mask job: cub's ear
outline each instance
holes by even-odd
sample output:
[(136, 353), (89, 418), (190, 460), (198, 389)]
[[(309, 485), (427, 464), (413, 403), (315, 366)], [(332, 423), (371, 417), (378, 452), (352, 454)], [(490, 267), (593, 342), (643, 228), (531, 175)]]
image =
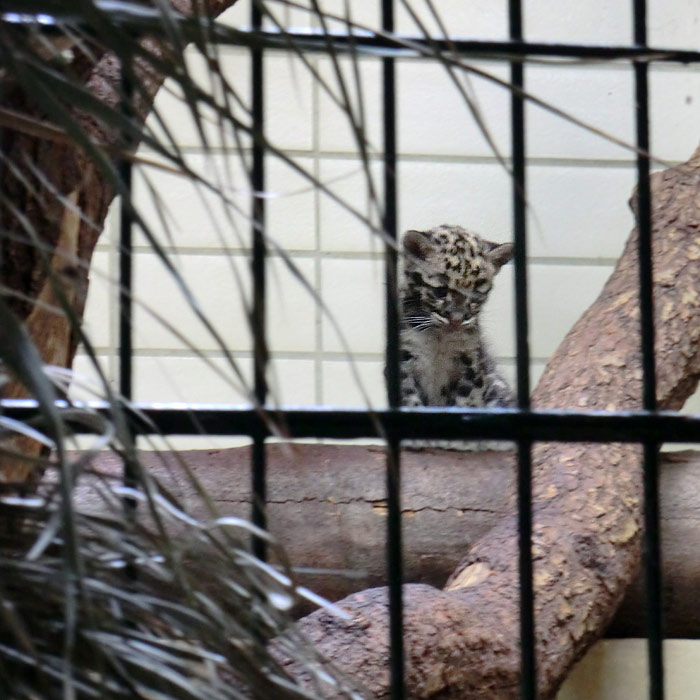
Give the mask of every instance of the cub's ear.
[(434, 249), (427, 233), (415, 230), (408, 230), (403, 237), (403, 246), (406, 253), (413, 257), (421, 260), (425, 260), (429, 253)]
[(495, 244), (491, 243), (492, 247), (488, 253), (488, 257), (498, 270), (505, 264), (511, 260), (513, 253), (513, 243)]

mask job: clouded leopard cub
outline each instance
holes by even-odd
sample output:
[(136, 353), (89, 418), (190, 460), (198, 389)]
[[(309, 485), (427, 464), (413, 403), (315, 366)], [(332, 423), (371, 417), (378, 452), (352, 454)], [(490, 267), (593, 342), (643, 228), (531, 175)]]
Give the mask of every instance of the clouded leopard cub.
[[(408, 406), (505, 407), (513, 405), (511, 390), (496, 368), (495, 363), (484, 344), (480, 326), (480, 311), (492, 287), (493, 279), (502, 266), (512, 258), (512, 244), (492, 243), (458, 226), (443, 225), (424, 232), (411, 230), (404, 234), (403, 241), (405, 256), (401, 295), (401, 384), (402, 404)], [(483, 446), (474, 443), (441, 441), (433, 445), (455, 449), (473, 449)], [(430, 446), (425, 441), (413, 446)]]

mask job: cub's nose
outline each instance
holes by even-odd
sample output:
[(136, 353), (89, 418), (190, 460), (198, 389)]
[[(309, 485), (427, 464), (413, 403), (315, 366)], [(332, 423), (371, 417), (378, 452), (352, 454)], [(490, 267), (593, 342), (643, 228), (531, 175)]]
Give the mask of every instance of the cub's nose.
[(464, 323), (465, 319), (465, 314), (457, 312), (452, 312), (449, 316), (448, 322), (450, 327), (454, 327), (455, 328), (459, 327)]

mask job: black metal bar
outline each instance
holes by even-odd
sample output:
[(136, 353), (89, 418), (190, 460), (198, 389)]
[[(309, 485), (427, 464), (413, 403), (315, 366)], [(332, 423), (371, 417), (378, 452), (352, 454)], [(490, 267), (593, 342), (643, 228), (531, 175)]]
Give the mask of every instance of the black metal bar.
[[(637, 214), (639, 229), (639, 280), (641, 315), (641, 329), (643, 384), (643, 407), (651, 411), (656, 408), (656, 395), (654, 339), (652, 246), (651, 196), (650, 185), (648, 87), (647, 64), (638, 64), (633, 67), (635, 73), (636, 115), (636, 135), (639, 152), (637, 156), (638, 198)], [(634, 0), (635, 12), (635, 42), (644, 43), (646, 35), (645, 22), (639, 15), (645, 12), (645, 0)]]
[[(5, 235), (0, 232), (0, 270), (2, 270), (4, 266), (5, 250)], [(4, 183), (5, 163), (5, 158), (0, 156), (0, 183)], [(5, 146), (4, 135), (4, 130), (0, 127), (0, 149), (4, 150)], [(0, 220), (5, 217), (0, 211)]]
[(648, 655), (650, 686), (649, 696), (651, 700), (664, 700), (663, 629), (663, 601), (659, 507), (659, 491), (658, 444), (645, 442), (643, 458), (644, 470), (644, 558), (648, 645)]
[[(398, 261), (396, 242), (397, 242), (396, 132), (395, 68), (393, 59), (387, 58), (382, 60), (383, 74), (383, 117), (384, 139), (384, 230), (391, 243), (385, 246), (386, 266), (385, 270), (387, 287), (386, 302), (386, 325), (387, 333), (386, 356), (386, 367), (388, 402), (389, 407), (397, 407), (401, 404), (399, 373), (399, 318), (397, 265)], [(384, 31), (393, 31), (393, 1), (383, 0)]]
[[(331, 408), (270, 408), (269, 412), (233, 405), (136, 404), (131, 413), (137, 434), (200, 435), (204, 432), (209, 435), (227, 436), (261, 434), (267, 437), (283, 435), (291, 439), (315, 437), (333, 439), (379, 438), (389, 436), (395, 439), (465, 439), (555, 441), (559, 442), (700, 443), (700, 415), (681, 415), (674, 412), (612, 412), (549, 410), (532, 410), (523, 414), (517, 409), (450, 409), (426, 407), (368, 412), (362, 409)], [(34, 400), (0, 400), (2, 415), (18, 420), (41, 422), (41, 414)], [(110, 408), (103, 401), (82, 405), (109, 418)], [(91, 433), (93, 429), (75, 423), (75, 433)], [(58, 401), (57, 405), (64, 411), (70, 409), (67, 403)], [(70, 415), (65, 413), (65, 420), (71, 422)], [(280, 433), (279, 426), (284, 426), (284, 433)]]
[[(133, 372), (132, 319), (132, 308), (131, 299), (133, 274), (132, 267), (132, 220), (128, 209), (122, 199), (120, 220), (119, 293), (119, 393), (129, 401), (132, 397)], [(119, 166), (120, 176), (126, 188), (131, 191), (132, 170), (130, 164), (126, 164), (122, 161)]]
[[(520, 409), (527, 411), (530, 407), (530, 363), (529, 340), (527, 263), (526, 214), (526, 166), (525, 143), (525, 106), (522, 94), (524, 87), (524, 72), (522, 63), (512, 63), (511, 68), (511, 83), (518, 93), (512, 92), (511, 99), (512, 158), (514, 240), (514, 258), (515, 294), (514, 301), (516, 324), (517, 401)], [(511, 14), (511, 36), (515, 38), (521, 35), (520, 8), (520, 0), (510, 0)]]
[[(637, 61), (650, 61), (686, 63), (700, 62), (700, 52), (667, 47), (570, 44), (539, 42), (514, 42), (456, 37), (447, 40), (436, 37), (427, 40), (422, 35), (406, 34), (383, 35), (360, 29), (355, 30), (351, 39), (344, 31), (324, 32), (318, 29), (307, 28), (282, 32), (274, 28), (258, 31), (215, 24), (206, 30), (212, 40), (221, 45), (254, 46), (267, 49), (288, 51), (291, 39), (300, 50), (326, 52), (329, 35), (333, 39), (335, 49), (340, 52), (366, 49), (375, 55), (379, 52), (388, 52), (397, 57), (414, 56), (430, 47), (436, 47), (448, 54), (461, 54), (477, 57), (503, 59), (536, 57)], [(109, 11), (114, 24), (136, 36), (143, 34), (156, 37), (163, 32), (163, 23), (155, 9), (150, 17), (140, 11), (138, 18), (116, 11)], [(38, 24), (36, 17), (32, 22), (32, 16), (37, 11), (17, 10), (14, 15), (9, 4), (0, 15), (0, 22), (11, 24)], [(201, 29), (197, 21), (187, 17), (174, 15), (171, 19), (178, 24), (184, 40), (201, 37)], [(69, 11), (61, 12), (59, 7), (49, 13), (57, 19), (57, 23), (81, 26), (81, 17)], [(50, 33), (52, 28), (42, 24), (42, 31)], [(26, 0), (17, 1), (19, 6), (25, 5)]]
[[(118, 169), (126, 194), (121, 198), (120, 207), (119, 279), (119, 393), (129, 401), (132, 397), (133, 369), (132, 360), (133, 354), (132, 331), (132, 290), (133, 282), (132, 257), (133, 247), (132, 236), (133, 224), (131, 196), (132, 186), (132, 164), (128, 158), (121, 158), (118, 163)], [(123, 111), (130, 115), (129, 103), (132, 91), (125, 66), (122, 77)], [(124, 142), (121, 147), (126, 150), (130, 149), (130, 144)]]
[[(396, 131), (395, 67), (393, 58), (385, 56), (382, 60), (383, 78), (384, 183), (384, 230), (390, 241), (385, 247), (386, 303), (386, 362), (388, 403), (393, 410), (401, 404), (399, 373), (399, 309), (397, 277), (397, 248)], [(394, 437), (387, 441), (386, 483), (387, 487), (387, 576), (389, 595), (389, 615), (391, 698), (395, 700), (403, 700), (405, 694), (404, 675), (403, 616), (403, 563), (401, 517), (401, 482), (400, 441)], [(390, 35), (394, 30), (394, 0), (382, 0), (382, 30)]]
[[(661, 47), (610, 45), (595, 45), (518, 41), (479, 40), (457, 37), (447, 40), (436, 37), (428, 40), (422, 35), (404, 34), (395, 34), (390, 37), (357, 30), (351, 38), (343, 31), (323, 33), (319, 30), (287, 31), (283, 34), (277, 30), (271, 29), (256, 35), (254, 40), (262, 42), (265, 48), (276, 50), (289, 50), (289, 40), (294, 41), (296, 47), (309, 52), (326, 51), (329, 36), (338, 52), (367, 49), (375, 56), (389, 55), (395, 58), (409, 58), (427, 54), (433, 57), (435, 48), (448, 56), (458, 54), (479, 58), (505, 60), (535, 58), (564, 58), (612, 61), (670, 62), (687, 64), (700, 62), (700, 51)], [(235, 36), (221, 37), (220, 43), (238, 43), (253, 35), (244, 29), (234, 30)]]
[[(117, 165), (118, 170), (124, 189), (120, 203), (119, 278), (119, 333), (118, 344), (119, 366), (119, 393), (127, 403), (132, 400), (133, 392), (133, 310), (132, 306), (133, 292), (133, 234), (132, 163), (129, 158), (120, 158)], [(122, 111), (129, 119), (133, 116), (133, 85), (132, 66), (129, 60), (124, 60), (121, 67)], [(134, 445), (132, 433), (132, 442), (124, 451), (123, 482), (126, 487), (135, 488), (138, 484), (138, 467), (133, 449)], [(122, 499), (125, 517), (128, 522), (133, 522), (138, 504), (136, 499), (127, 496)], [(133, 562), (129, 562), (126, 569), (127, 575), (132, 578), (136, 578), (136, 569)], [(121, 145), (125, 152), (133, 150), (133, 144), (124, 138)]]
[[(261, 195), (265, 187), (265, 173), (264, 166), (265, 152), (263, 144), (264, 122), (264, 68), (262, 47), (254, 47), (251, 51), (252, 113), (254, 141), (253, 145), (251, 181), (253, 191), (252, 202), (252, 257), (253, 293), (251, 322), (254, 341), (254, 389), (256, 400), (260, 405), (264, 405), (267, 395), (266, 375), (268, 356), (265, 330), (265, 269), (266, 247), (264, 235), (265, 219), (264, 199)], [(265, 434), (261, 431), (253, 432), (252, 457), (252, 523), (264, 529), (267, 524), (265, 509), (266, 489)], [(263, 11), (258, 1), (254, 0), (251, 11), (251, 20), (254, 31), (259, 31), (262, 26)], [(266, 558), (266, 542), (254, 536), (253, 541), (253, 552), (261, 559)]]
[[(526, 198), (525, 108), (522, 92), (524, 88), (524, 67), (522, 62), (511, 62), (511, 83), (515, 89), (511, 95), (511, 109), (514, 242), (516, 346), (517, 384), (517, 405), (520, 410), (526, 412), (530, 407), (530, 364), (527, 293)], [(534, 700), (537, 696), (537, 687), (532, 550), (532, 477), (531, 440), (520, 440), (518, 444), (518, 517), (519, 551), (521, 672), (521, 697), (525, 700)], [(522, 21), (522, 9), (520, 0), (509, 0), (510, 41), (519, 42), (523, 40)]]
[(386, 469), (387, 499), (387, 576), (389, 603), (389, 635), (391, 692), (390, 696), (392, 700), (402, 700), (405, 696), (405, 670), (403, 632), (403, 557), (401, 523), (401, 484), (400, 441), (396, 438), (389, 438), (387, 442)]
[[(637, 213), (639, 236), (638, 240), (642, 367), (643, 371), (642, 404), (645, 410), (652, 412), (656, 410), (656, 378), (654, 344), (655, 337), (653, 297), (652, 219), (651, 213), (649, 116), (648, 67), (646, 63), (634, 64), (636, 107), (637, 173)], [(647, 606), (648, 654), (650, 685), (649, 696), (651, 700), (663, 700), (663, 612), (658, 490), (659, 486), (658, 463), (658, 444), (645, 440), (644, 447), (644, 560)], [(633, 0), (634, 24), (634, 43), (639, 47), (645, 47), (647, 38), (646, 15), (646, 0)]]

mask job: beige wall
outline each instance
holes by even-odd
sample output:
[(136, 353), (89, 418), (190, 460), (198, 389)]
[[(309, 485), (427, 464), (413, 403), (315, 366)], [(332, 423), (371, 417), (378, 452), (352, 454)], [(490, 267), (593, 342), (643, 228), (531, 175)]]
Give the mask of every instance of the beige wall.
[[(595, 298), (612, 268), (633, 221), (626, 203), (635, 179), (632, 152), (532, 105), (527, 109), (528, 189), (530, 208), (531, 351), (535, 381), (571, 324)], [(197, 130), (180, 98), (163, 91), (156, 106), (177, 137), (191, 167), (224, 186), (242, 213), (225, 212), (220, 202), (179, 177), (146, 167), (135, 176), (138, 200), (157, 237), (168, 250), (247, 378), (250, 374), (250, 339), (238, 285), (248, 289), (247, 261), (249, 190), (231, 133), (220, 134), (211, 114), (202, 121), (213, 152), (205, 157)], [(444, 222), (458, 223), (499, 241), (511, 237), (510, 182), (443, 67), (427, 61), (398, 61), (399, 228), (424, 228)], [(381, 244), (359, 221), (279, 159), (268, 157), (268, 234), (287, 251), (292, 262), (324, 300), (342, 332), (367, 393), (375, 405), (385, 404), (382, 376), (383, 321)], [(135, 258), (136, 295), (192, 341), (195, 351), (140, 309), (135, 315), (136, 399), (239, 403), (245, 400), (216, 340), (202, 327), (146, 242), (140, 238)], [(368, 205), (364, 174), (345, 117), (298, 58), (272, 52), (267, 59), (267, 132), (271, 142), (340, 197), (376, 222), (376, 208)], [(365, 404), (349, 368), (343, 342), (329, 319), (276, 255), (269, 263), (269, 331), (274, 357), (272, 381), (276, 398), (285, 404)], [(527, 66), (527, 89), (541, 99), (624, 141), (634, 141), (632, 73), (627, 65), (536, 65)], [(651, 71), (653, 153), (672, 163), (689, 155), (695, 147), (700, 110), (700, 71), (659, 65)], [(594, 42), (627, 41), (631, 30), (627, 4), (532, 1), (525, 6), (527, 36), (531, 39)], [(441, 1), (436, 4), (455, 35), (502, 39), (507, 33), (506, 3)], [(486, 313), (486, 325), (494, 352), (508, 376), (514, 373), (514, 334), (511, 267), (500, 276)], [(94, 276), (87, 318), (101, 357), (113, 376), (116, 333), (115, 286)], [(699, 20), (700, 2), (650, 3), (650, 35), (659, 46), (687, 46), (694, 36), (687, 26)], [(501, 153), (509, 152), (509, 95), (503, 88), (472, 74), (466, 88), (472, 91)], [(359, 61), (368, 137), (374, 147), (371, 171), (381, 191), (380, 151), (379, 64), (373, 58)], [(249, 61), (246, 51), (224, 46), (220, 51), (227, 78), (246, 102), (249, 90)], [(309, 54), (309, 62), (339, 96), (337, 80), (328, 57)], [(116, 248), (105, 238), (96, 257), (96, 268), (116, 274)], [(161, 224), (145, 184), (148, 179), (171, 214), (167, 231)], [(351, 3), (359, 21), (376, 27), (377, 2)], [(188, 53), (190, 70), (204, 86), (209, 82), (203, 61), (193, 52)], [(505, 80), (509, 68), (497, 62), (472, 62), (475, 67)], [(224, 19), (232, 25), (247, 23), (247, 2), (241, 1)], [(349, 60), (341, 60), (350, 93), (357, 95)], [(403, 9), (397, 21), (403, 31), (416, 31)], [(288, 18), (296, 26), (307, 20), (300, 9)], [(343, 2), (326, 2), (325, 7), (342, 11)], [(79, 358), (78, 367), (90, 371), (87, 363)], [(217, 370), (232, 378), (223, 382)]]
[[(626, 204), (636, 176), (633, 153), (536, 107), (527, 106), (527, 129), (532, 351), (534, 381), (574, 320), (597, 296), (634, 221)], [(191, 167), (222, 184), (243, 213), (225, 212), (218, 201), (180, 178), (149, 167), (136, 174), (136, 189), (143, 211), (247, 378), (251, 375), (251, 347), (239, 285), (248, 289), (247, 258), (249, 191), (229, 132), (223, 142), (214, 122), (204, 122), (213, 153), (206, 157), (193, 122), (177, 97), (163, 92), (156, 105), (174, 131)], [(398, 61), (399, 215), (401, 230), (454, 221), (502, 242), (511, 236), (510, 180), (485, 141), (443, 68), (426, 61)], [(381, 245), (360, 222), (279, 160), (268, 158), (268, 232), (327, 305), (344, 336), (367, 395), (375, 405), (384, 405)], [(191, 348), (141, 310), (135, 314), (135, 398), (142, 400), (241, 403), (246, 399), (216, 342), (196, 318), (145, 241), (140, 238), (135, 253), (136, 295), (193, 343)], [(341, 111), (321, 89), (299, 59), (271, 52), (266, 64), (269, 138), (300, 166), (373, 221), (378, 217), (368, 204), (360, 162)], [(276, 254), (269, 263), (269, 309), (275, 397), (284, 404), (364, 406), (365, 400), (353, 377), (343, 343), (308, 291), (296, 280)], [(620, 139), (633, 142), (633, 82), (630, 67), (623, 65), (527, 65), (527, 89), (539, 98)], [(655, 156), (672, 163), (688, 157), (697, 144), (700, 119), (700, 70), (659, 64), (651, 69), (652, 148)], [(631, 34), (631, 3), (572, 0), (531, 0), (525, 4), (527, 38), (546, 41), (627, 42)], [(641, 641), (605, 641), (590, 653), (562, 692), (560, 700), (643, 699), (646, 661)], [(116, 217), (112, 217), (96, 258), (86, 321), (107, 373), (115, 377), (116, 315)], [(697, 48), (700, 0), (650, 1), (650, 39), (656, 46)], [(506, 2), (436, 0), (454, 34), (480, 38), (504, 38), (507, 33)], [(514, 374), (512, 269), (504, 269), (486, 313), (492, 347), (507, 374)], [(473, 75), (468, 81), (497, 145), (506, 156), (509, 149), (509, 95), (504, 89)], [(669, 698), (693, 698), (698, 685), (695, 642), (668, 642)], [(369, 138), (375, 148), (371, 171), (380, 186), (379, 66), (367, 58), (359, 63)], [(226, 76), (247, 101), (249, 61), (244, 50), (221, 48)], [(161, 225), (145, 186), (147, 177), (171, 213), (168, 231)], [(350, 3), (359, 20), (376, 27), (377, 2)], [(309, 62), (340, 93), (328, 58), (310, 54)], [(243, 0), (225, 19), (233, 25), (247, 23), (247, 2)], [(506, 79), (507, 65), (482, 60), (475, 67)], [(188, 51), (190, 70), (206, 85), (207, 75), (201, 60)], [(398, 22), (402, 31), (415, 31), (405, 11), (399, 9)], [(341, 61), (353, 96), (356, 92), (348, 60)], [(290, 23), (304, 25), (304, 12), (294, 11)], [(91, 375), (89, 364), (80, 356), (76, 367)], [(323, 5), (343, 11), (344, 2), (327, 0)], [(208, 438), (200, 446), (229, 444)]]
[[(629, 639), (625, 640), (604, 640), (595, 645), (576, 667), (557, 696), (557, 700), (643, 700), (648, 697), (649, 689), (647, 673), (647, 640)], [(665, 680), (664, 687), (666, 700), (693, 700), (697, 698), (700, 685), (700, 643), (695, 640), (665, 640), (664, 645), (665, 667)]]

